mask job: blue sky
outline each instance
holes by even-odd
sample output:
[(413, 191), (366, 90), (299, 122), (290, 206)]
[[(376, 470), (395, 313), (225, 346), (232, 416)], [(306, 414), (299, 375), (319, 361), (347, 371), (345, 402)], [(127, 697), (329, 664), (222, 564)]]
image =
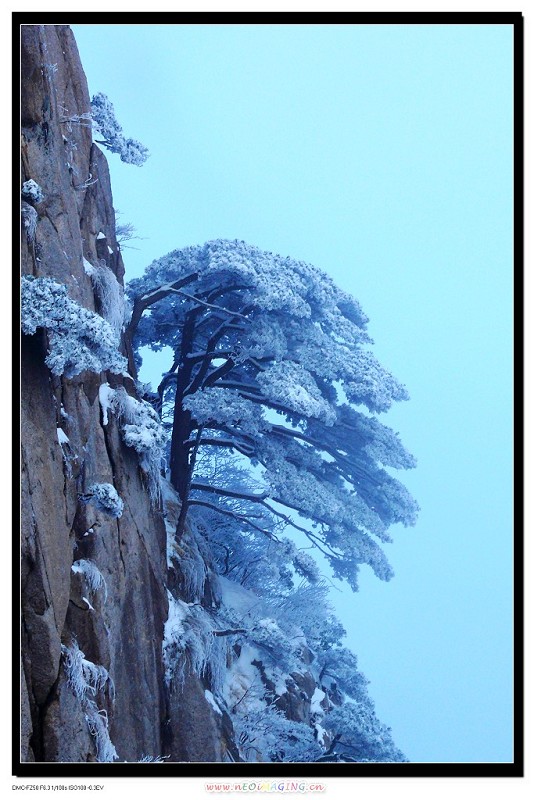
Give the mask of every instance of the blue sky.
[(417, 528), (397, 530), (387, 553), (397, 575), (386, 585), (362, 570), (359, 594), (332, 592), (382, 720), (392, 727), (396, 742), (412, 761), (508, 761), (512, 759), (512, 119), (512, 26), (499, 25), (74, 25), (74, 30), (91, 91), (108, 93), (126, 134), (146, 143), (152, 156), (140, 170), (108, 154), (115, 205), (144, 239), (131, 243), (140, 249), (123, 251), (128, 277), (138, 275), (149, 262), (175, 248), (216, 238), (235, 238), (316, 264), (358, 298), (369, 317), (376, 355), (408, 388), (412, 397), (384, 417), (418, 458), (418, 469), (401, 475), (422, 508)]

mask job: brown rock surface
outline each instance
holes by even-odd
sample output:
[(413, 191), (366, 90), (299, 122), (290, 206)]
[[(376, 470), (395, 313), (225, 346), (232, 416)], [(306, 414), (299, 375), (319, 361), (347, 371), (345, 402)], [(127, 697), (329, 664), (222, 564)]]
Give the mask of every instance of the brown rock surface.
[[(84, 373), (71, 380), (53, 377), (44, 364), (46, 341), (43, 332), (22, 339), (22, 635), (23, 655), (21, 760), (82, 761), (95, 760), (95, 750), (80, 704), (65, 682), (60, 646), (75, 637), (88, 659), (107, 668), (115, 683), (116, 699), (110, 714), (110, 733), (122, 761), (162, 754), (161, 729), (166, 714), (161, 647), (167, 604), (166, 592), (165, 533), (160, 513), (150, 507), (135, 451), (124, 447), (114, 418), (104, 428), (98, 398), (98, 386), (108, 377)], [(67, 285), (70, 297), (91, 310), (95, 309), (93, 286), (83, 267), (83, 257), (93, 264), (103, 257), (121, 282), (125, 271), (115, 237), (115, 220), (106, 158), (92, 142), (90, 128), (74, 120), (90, 110), (89, 94), (73, 36), (68, 26), (22, 26), (22, 182), (33, 178), (41, 187), (45, 198), (34, 205), (39, 215), (34, 243), (22, 236), (22, 272), (52, 278)], [(123, 516), (117, 521), (79, 503), (77, 495), (93, 482), (112, 482), (125, 504)], [(94, 611), (85, 603), (83, 577), (70, 571), (73, 561), (81, 558), (92, 559), (104, 577), (109, 591), (106, 603), (100, 594), (91, 601)], [(56, 435), (59, 426), (70, 441), (62, 450)], [(99, 232), (105, 234), (105, 251), (97, 250)], [(80, 189), (89, 177), (97, 182)], [(83, 536), (95, 521), (94, 533)]]

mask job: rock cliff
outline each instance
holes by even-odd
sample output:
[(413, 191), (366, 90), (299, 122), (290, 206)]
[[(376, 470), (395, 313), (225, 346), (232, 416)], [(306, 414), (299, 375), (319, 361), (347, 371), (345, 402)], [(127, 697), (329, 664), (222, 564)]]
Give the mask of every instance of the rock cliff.
[[(167, 613), (165, 535), (162, 517), (151, 508), (135, 452), (123, 445), (113, 418), (104, 427), (97, 391), (105, 377), (87, 371), (70, 380), (54, 376), (44, 364), (45, 336), (41, 329), (36, 336), (23, 336), (22, 349), (22, 727), (21, 760), (88, 761), (96, 759), (95, 742), (88, 729), (82, 707), (69, 687), (62, 665), (62, 646), (69, 647), (74, 638), (88, 661), (106, 668), (114, 683), (114, 701), (106, 698), (110, 735), (122, 761), (162, 753), (162, 731), (166, 715), (161, 647), (164, 621)], [(22, 272), (37, 277), (46, 276), (67, 286), (69, 297), (92, 311), (99, 307), (87, 266), (104, 262), (121, 283), (125, 271), (115, 235), (115, 222), (107, 161), (93, 141), (85, 118), (90, 108), (88, 89), (73, 36), (68, 26), (22, 26), (22, 184), (32, 180), (42, 189), (42, 197), (23, 200), (37, 213), (35, 231), (22, 230)], [(124, 502), (124, 514), (116, 520), (77, 499), (94, 482), (113, 484)], [(71, 571), (74, 561), (93, 561), (106, 582), (107, 600), (100, 591), (91, 598), (83, 574)], [(135, 391), (128, 377), (113, 375), (114, 385), (125, 384), (129, 392)]]

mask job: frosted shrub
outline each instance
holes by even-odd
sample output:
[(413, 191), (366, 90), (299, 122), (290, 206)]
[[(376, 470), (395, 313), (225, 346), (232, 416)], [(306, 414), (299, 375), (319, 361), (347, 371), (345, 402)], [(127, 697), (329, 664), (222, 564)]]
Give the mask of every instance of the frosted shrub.
[(123, 512), (124, 504), (113, 485), (106, 483), (95, 483), (90, 486), (85, 494), (79, 496), (80, 500), (85, 503), (93, 503), (97, 509), (114, 518), (120, 518)]
[(243, 756), (248, 761), (287, 762), (307, 762), (316, 761), (322, 754), (322, 749), (314, 739), (312, 729), (304, 723), (295, 722), (287, 719), (281, 712), (272, 705), (268, 705), (261, 708), (249, 710), (242, 714), (238, 713), (234, 715), (233, 721), (237, 742)]
[(104, 424), (107, 423), (108, 410), (115, 412), (121, 425), (121, 434), (126, 445), (135, 449), (140, 457), (140, 466), (146, 475), (151, 502), (157, 502), (160, 496), (160, 472), (166, 439), (166, 435), (156, 412), (150, 404), (144, 401), (139, 401), (127, 394), (122, 386), (112, 390), (106, 383), (100, 387), (99, 396), (103, 412)]
[(91, 111), (93, 126), (102, 139), (96, 139), (97, 143), (104, 144), (110, 151), (118, 154), (123, 162), (139, 166), (143, 165), (149, 155), (148, 149), (138, 141), (130, 138), (125, 139), (122, 128), (116, 119), (114, 107), (108, 97), (102, 93), (98, 93), (93, 96), (91, 103)]
[(190, 538), (189, 534), (184, 534), (181, 545), (185, 552), (184, 556), (180, 560), (180, 570), (182, 577), (182, 596), (188, 601), (194, 601), (200, 599), (203, 593), (207, 573), (205, 561), (195, 547), (190, 542)]
[(31, 178), (23, 183), (21, 192), (24, 199), (30, 203), (40, 203), (44, 199), (44, 195), (42, 190), (38, 183)]
[(104, 577), (94, 562), (86, 559), (80, 559), (73, 563), (71, 570), (74, 573), (82, 574), (91, 595), (93, 595), (102, 588), (104, 592), (104, 600), (107, 600), (107, 586)]
[(21, 284), (21, 320), (23, 333), (33, 335), (39, 327), (47, 329), (50, 350), (45, 360), (54, 375), (64, 375), (69, 379), (87, 370), (98, 373), (107, 370), (120, 374), (126, 369), (127, 361), (116, 349), (116, 336), (110, 324), (97, 314), (83, 307), (68, 297), (66, 286), (48, 278), (32, 278), (24, 275)]
[(103, 709), (99, 710), (93, 702), (89, 702), (85, 716), (89, 731), (95, 741), (97, 757), (97, 761), (103, 763), (112, 762), (118, 759), (118, 755), (109, 735), (109, 726), (107, 712)]
[(95, 741), (97, 761), (102, 762), (110, 762), (116, 760), (118, 756), (109, 736), (109, 729), (107, 713), (105, 709), (98, 709), (96, 699), (99, 694), (107, 693), (112, 701), (114, 700), (114, 687), (113, 682), (107, 670), (101, 665), (96, 665), (85, 658), (85, 654), (80, 649), (77, 643), (74, 639), (70, 647), (61, 646), (63, 665), (67, 679), (67, 684), (72, 690), (82, 706), (89, 732)]
[(204, 593), (204, 588), (208, 570), (206, 564), (211, 561), (211, 551), (207, 546), (199, 530), (198, 521), (191, 520), (189, 530), (186, 529), (180, 542), (182, 553), (180, 560), (180, 571), (182, 576), (181, 597), (188, 602), (199, 601)]
[(165, 669), (165, 677), (168, 684), (175, 681), (182, 686), (188, 671), (200, 676), (210, 673), (212, 690), (217, 692), (223, 684), (226, 664), (227, 645), (224, 637), (217, 637), (213, 635), (214, 626), (208, 614), (199, 606), (189, 605), (177, 599), (168, 591), (169, 608), (168, 617), (164, 627), (163, 658)]
[(368, 696), (355, 702), (349, 701), (327, 713), (323, 720), (323, 725), (337, 740), (335, 752), (348, 755), (354, 760), (364, 762), (407, 762), (407, 758), (394, 744), (391, 734), (391, 729), (382, 724), (377, 718), (373, 702)]
[(309, 645), (332, 612), (328, 602), (328, 588), (324, 582), (310, 583), (304, 581), (293, 590), (284, 595), (280, 594), (273, 594), (265, 598), (265, 605), (271, 615), (276, 619), (278, 624), (287, 634), (291, 638), (295, 636), (295, 630), (302, 631)]
[(254, 642), (270, 653), (276, 660), (284, 658), (291, 654), (293, 649), (287, 636), (282, 630), (275, 619), (266, 617), (257, 621), (251, 630), (250, 635)]
[(320, 571), (317, 563), (308, 553), (298, 550), (293, 560), (293, 563), (297, 572), (307, 579), (311, 583), (317, 583), (320, 579)]
[(135, 763), (165, 763), (165, 760), (170, 756), (156, 756), (154, 757), (145, 755)]
[(124, 322), (124, 296), (123, 289), (116, 277), (110, 268), (106, 266), (105, 262), (101, 261), (99, 264), (91, 269), (90, 276), (101, 305), (102, 316), (109, 323), (116, 335), (116, 342), (118, 343)]
[(114, 700), (114, 684), (106, 668), (101, 665), (97, 665), (86, 659), (75, 639), (69, 648), (62, 644), (61, 648), (65, 672), (67, 677), (67, 683), (81, 703), (85, 703), (89, 695), (96, 696), (98, 692), (108, 690), (110, 697)]
[(35, 239), (38, 217), (37, 212), (34, 207), (26, 203), (23, 203), (21, 211), (22, 224), (26, 232), (27, 240), (29, 244), (33, 243)]

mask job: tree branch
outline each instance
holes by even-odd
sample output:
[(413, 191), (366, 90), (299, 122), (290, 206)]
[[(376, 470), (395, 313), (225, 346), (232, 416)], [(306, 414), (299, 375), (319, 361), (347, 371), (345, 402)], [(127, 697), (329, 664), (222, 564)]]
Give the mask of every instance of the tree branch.
[[(213, 446), (227, 448), (233, 448), (247, 457), (253, 456), (254, 451), (251, 447), (233, 440), (228, 440), (212, 438), (205, 438), (200, 440), (200, 446)], [(189, 440), (185, 442), (185, 446), (192, 447), (195, 445), (195, 441)], [(208, 422), (204, 427), (210, 427)]]
[(204, 301), (195, 296), (182, 291), (181, 289), (171, 289), (170, 291), (180, 295), (204, 307), (225, 313), (233, 317), (237, 317), (248, 321), (248, 318), (244, 315), (238, 312), (229, 310), (224, 307)]
[(177, 541), (180, 541), (184, 530), (187, 513), (190, 502), (189, 497), (194, 469), (201, 438), (203, 428), (201, 425), (198, 429), (196, 439), (190, 459), (188, 479), (184, 499), (183, 497), (176, 532)]
[(228, 516), (241, 523), (249, 525), (252, 528), (265, 535), (272, 540), (276, 542), (279, 541), (275, 534), (251, 522), (249, 517), (221, 508), (213, 504), (207, 502), (194, 499), (190, 499), (189, 505), (195, 505), (208, 508), (224, 516)]
[(237, 499), (247, 500), (253, 502), (263, 502), (269, 495), (265, 492), (259, 495), (248, 495), (240, 492), (236, 492), (228, 489), (223, 489), (214, 486), (197, 483), (192, 483), (190, 488), (193, 490), (203, 491), (223, 496), (231, 497)]
[(236, 634), (244, 634), (248, 633), (247, 629), (239, 628), (234, 629), (218, 630), (211, 630), (213, 636), (220, 637), (228, 636)]
[(165, 297), (173, 291), (179, 288), (195, 281), (198, 277), (198, 273), (194, 273), (174, 282), (158, 287), (152, 291), (138, 297), (134, 302), (132, 316), (125, 330), (124, 337), (126, 352), (128, 360), (128, 371), (135, 379), (137, 375), (133, 353), (133, 340), (140, 320), (144, 311), (152, 305)]

